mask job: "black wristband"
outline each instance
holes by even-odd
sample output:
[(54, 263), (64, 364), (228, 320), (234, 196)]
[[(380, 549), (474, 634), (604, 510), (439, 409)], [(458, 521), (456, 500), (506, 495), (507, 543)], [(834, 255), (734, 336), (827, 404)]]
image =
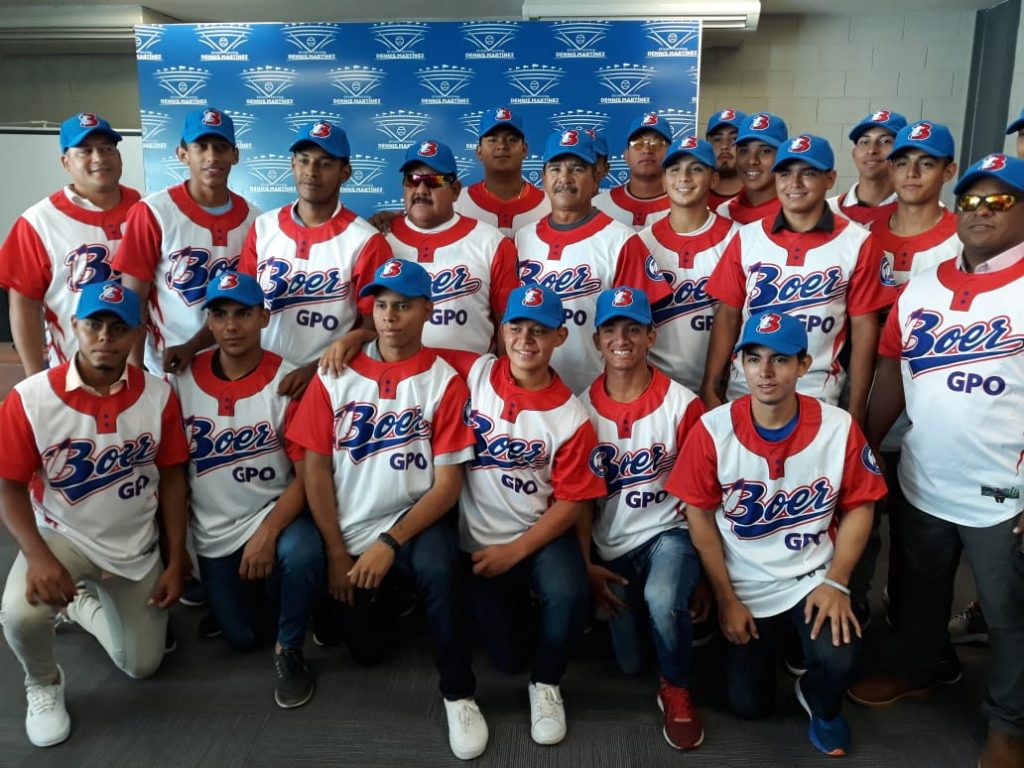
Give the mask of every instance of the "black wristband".
[(388, 546), (397, 554), (401, 548), (401, 544), (392, 536), (389, 533), (385, 532), (378, 535), (378, 540)]

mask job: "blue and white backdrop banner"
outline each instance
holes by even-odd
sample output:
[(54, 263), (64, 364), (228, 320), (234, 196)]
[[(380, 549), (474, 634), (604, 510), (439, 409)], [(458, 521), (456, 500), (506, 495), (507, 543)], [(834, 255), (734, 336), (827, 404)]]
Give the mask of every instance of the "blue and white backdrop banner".
[(267, 211), (295, 198), (288, 149), (299, 126), (321, 118), (343, 126), (351, 144), (352, 177), (341, 190), (346, 205), (365, 217), (380, 209), (401, 208), (401, 181), (398, 170), (409, 144), (430, 137), (448, 143), (455, 153), (464, 185), (481, 178), (475, 154), (477, 121), (484, 110), (507, 103), (524, 117), (530, 151), (523, 172), (529, 182), (540, 184), (541, 154), (546, 136), (555, 129), (597, 129), (609, 140), (611, 171), (605, 186), (621, 185), (629, 174), (622, 157), (628, 123), (643, 112), (656, 111), (669, 120), (676, 138), (696, 133), (701, 28), (698, 20), (649, 21), (537, 21), (137, 25), (136, 38), (146, 185), (151, 192), (185, 179), (187, 170), (175, 156), (185, 112), (210, 105), (226, 111), (234, 119), (241, 161), (231, 174), (231, 187)]

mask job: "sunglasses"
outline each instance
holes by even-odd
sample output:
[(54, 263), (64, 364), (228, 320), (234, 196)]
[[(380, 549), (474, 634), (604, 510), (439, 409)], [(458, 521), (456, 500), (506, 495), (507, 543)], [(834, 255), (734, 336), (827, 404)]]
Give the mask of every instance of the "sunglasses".
[(1000, 193), (983, 195), (967, 194), (957, 197), (956, 206), (959, 211), (969, 212), (976, 211), (983, 203), (991, 212), (1003, 212), (1008, 210), (1016, 204), (1017, 198), (1014, 194)]
[(664, 137), (658, 136), (649, 136), (631, 139), (627, 142), (632, 149), (638, 149), (642, 148), (654, 150), (660, 149), (667, 146), (669, 142)]
[(404, 186), (411, 188), (415, 188), (422, 184), (426, 185), (428, 189), (437, 189), (442, 187), (448, 182), (452, 181), (454, 177), (448, 174), (412, 173), (406, 173), (404, 176)]

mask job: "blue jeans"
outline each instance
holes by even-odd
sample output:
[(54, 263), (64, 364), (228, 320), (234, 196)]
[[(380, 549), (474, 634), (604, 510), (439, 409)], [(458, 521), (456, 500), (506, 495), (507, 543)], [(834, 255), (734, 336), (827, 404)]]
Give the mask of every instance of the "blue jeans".
[(309, 517), (304, 514), (287, 526), (277, 538), (275, 566), (269, 578), (254, 581), (241, 579), (239, 572), (244, 546), (231, 554), (220, 558), (197, 557), (210, 608), (220, 624), (228, 643), (237, 650), (250, 650), (271, 640), (276, 626), (277, 642), (285, 649), (301, 649), (304, 645), (306, 629), (313, 609), (319, 600), (325, 578), (325, 562), (322, 543), (318, 530)]
[(677, 528), (662, 532), (635, 549), (607, 563), (608, 568), (629, 581), (626, 587), (613, 583), (610, 588), (629, 606), (610, 619), (609, 624), (615, 655), (621, 669), (630, 674), (641, 671), (649, 654), (648, 634), (652, 638), (661, 675), (672, 685), (684, 687), (689, 685), (691, 665), (692, 623), (689, 611), (689, 603), (692, 592), (701, 575), (701, 564), (686, 529)]
[(541, 606), (540, 625), (537, 631), (531, 682), (557, 685), (564, 674), (572, 648), (584, 628), (589, 596), (586, 569), (575, 532), (570, 531), (549, 543), (505, 573), (491, 578), (473, 576), (473, 595), (477, 622), (495, 666), (505, 672), (514, 673), (524, 668), (530, 644), (530, 595), (532, 591)]
[(776, 689), (776, 646), (795, 626), (803, 649), (807, 672), (801, 679), (801, 690), (812, 712), (823, 719), (831, 720), (840, 713), (843, 694), (853, 679), (860, 649), (860, 641), (856, 636), (850, 645), (833, 646), (829, 622), (825, 623), (816, 639), (809, 638), (812, 625), (804, 622), (804, 599), (795, 606), (777, 616), (755, 619), (760, 639), (752, 639), (745, 645), (728, 644), (725, 657), (727, 694), (731, 710), (741, 718), (758, 718), (766, 716), (771, 711)]

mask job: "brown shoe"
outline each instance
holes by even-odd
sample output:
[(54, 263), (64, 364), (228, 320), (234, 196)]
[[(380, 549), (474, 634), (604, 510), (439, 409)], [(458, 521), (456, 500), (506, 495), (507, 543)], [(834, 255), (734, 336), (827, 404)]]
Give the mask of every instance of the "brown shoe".
[(979, 768), (1024, 768), (1024, 738), (991, 727), (979, 758)]
[(847, 690), (847, 695), (850, 700), (860, 705), (870, 707), (880, 707), (890, 705), (904, 698), (922, 698), (930, 692), (928, 687), (916, 687), (904, 678), (882, 675), (875, 675), (858, 681)]

